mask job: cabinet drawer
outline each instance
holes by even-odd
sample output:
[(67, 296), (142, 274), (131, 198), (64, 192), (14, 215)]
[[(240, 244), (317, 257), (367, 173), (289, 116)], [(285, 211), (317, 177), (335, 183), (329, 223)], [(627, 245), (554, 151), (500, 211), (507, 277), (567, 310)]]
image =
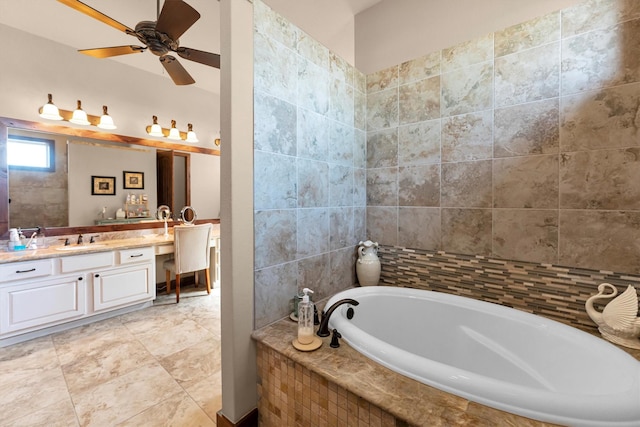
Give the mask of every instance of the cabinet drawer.
[(134, 263), (147, 262), (151, 261), (155, 259), (155, 253), (153, 247), (141, 247), (143, 248), (128, 249), (119, 251), (119, 264), (130, 264)]
[(53, 272), (53, 264), (51, 259), (42, 259), (44, 260), (39, 260), (19, 262), (0, 265), (0, 282), (7, 282), (17, 280), (26, 279), (51, 275)]
[(103, 252), (98, 253), (65, 257), (61, 257), (61, 272), (65, 273), (86, 270), (112, 266), (113, 264), (113, 251)]

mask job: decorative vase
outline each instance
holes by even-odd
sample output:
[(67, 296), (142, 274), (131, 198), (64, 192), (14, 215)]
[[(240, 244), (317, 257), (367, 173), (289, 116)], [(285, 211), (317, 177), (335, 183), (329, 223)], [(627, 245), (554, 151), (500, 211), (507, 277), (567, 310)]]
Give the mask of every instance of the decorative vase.
[(358, 252), (359, 257), (356, 263), (356, 270), (358, 281), (361, 286), (374, 286), (378, 284), (380, 276), (381, 266), (377, 253), (378, 249), (378, 243), (367, 240), (367, 241), (359, 243)]

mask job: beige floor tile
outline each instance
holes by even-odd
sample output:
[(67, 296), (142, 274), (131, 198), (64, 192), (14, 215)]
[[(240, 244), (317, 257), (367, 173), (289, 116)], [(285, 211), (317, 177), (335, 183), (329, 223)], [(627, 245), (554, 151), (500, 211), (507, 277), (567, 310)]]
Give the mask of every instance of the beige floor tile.
[(209, 376), (203, 378), (199, 381), (195, 382), (185, 389), (191, 397), (212, 419), (216, 419), (217, 412), (221, 410), (222, 406), (221, 377), (221, 373), (219, 371)]
[(172, 427), (176, 426), (191, 427), (212, 427), (217, 424), (185, 393), (168, 398), (146, 410), (118, 425), (120, 427), (137, 427), (141, 426), (150, 427)]
[(200, 326), (192, 320), (186, 319), (174, 325), (164, 328), (152, 328), (144, 332), (137, 336), (140, 341), (154, 356), (162, 358), (182, 350), (202, 341), (213, 339), (213, 335), (208, 331)]
[(6, 384), (13, 381), (18, 381), (22, 379), (59, 366), (58, 358), (51, 337), (43, 337), (0, 349), (0, 384)]
[(33, 412), (12, 422), (5, 423), (3, 420), (0, 424), (4, 427), (72, 427), (79, 426), (78, 420), (70, 396), (62, 401), (54, 403), (42, 409)]
[(127, 419), (155, 405), (164, 399), (174, 395), (182, 393), (182, 389), (172, 377), (162, 368), (154, 364), (147, 365), (77, 395), (71, 394), (81, 426), (105, 426), (114, 425)]
[(202, 379), (220, 371), (221, 358), (220, 351), (220, 342), (216, 339), (207, 339), (190, 347), (170, 355), (160, 360), (161, 365), (185, 388)]

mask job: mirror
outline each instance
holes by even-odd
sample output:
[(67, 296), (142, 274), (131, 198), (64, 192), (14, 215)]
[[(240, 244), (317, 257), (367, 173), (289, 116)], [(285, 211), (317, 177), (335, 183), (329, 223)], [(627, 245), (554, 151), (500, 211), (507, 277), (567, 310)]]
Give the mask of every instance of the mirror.
[(180, 219), (184, 224), (189, 225), (193, 225), (197, 219), (197, 215), (195, 210), (190, 206), (186, 206), (181, 210), (180, 215)]
[[(219, 180), (210, 176), (213, 171), (205, 165), (211, 158), (218, 162), (219, 151), (201, 147), (128, 137), (84, 129), (5, 118), (0, 118), (0, 235), (6, 238), (9, 227), (33, 228), (43, 225), (49, 235), (81, 232), (95, 232), (125, 229), (150, 228), (159, 203), (159, 195), (157, 183), (156, 153), (169, 151), (179, 158), (195, 153), (198, 158), (187, 177), (187, 183), (191, 174), (200, 177), (196, 182), (204, 181), (210, 184)], [(57, 152), (54, 171), (43, 172), (15, 171), (7, 167), (7, 142), (9, 133), (21, 136), (36, 137), (55, 142)], [(207, 187), (206, 192), (196, 191), (194, 199), (175, 197), (183, 202), (183, 206), (173, 206), (174, 213), (186, 204), (212, 203), (204, 193), (218, 198), (213, 209), (209, 209), (207, 216), (214, 220), (219, 210), (219, 194)], [(23, 221), (11, 221), (11, 215), (15, 215)]]

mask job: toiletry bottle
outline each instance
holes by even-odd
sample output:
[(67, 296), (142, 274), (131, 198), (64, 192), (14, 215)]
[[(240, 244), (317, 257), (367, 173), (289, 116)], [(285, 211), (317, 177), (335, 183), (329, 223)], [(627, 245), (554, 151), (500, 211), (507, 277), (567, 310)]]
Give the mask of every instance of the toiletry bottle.
[(314, 338), (313, 321), (313, 303), (311, 302), (308, 294), (314, 292), (306, 287), (302, 290), (304, 294), (298, 306), (298, 336), (297, 338), (299, 343), (304, 345), (311, 344)]

